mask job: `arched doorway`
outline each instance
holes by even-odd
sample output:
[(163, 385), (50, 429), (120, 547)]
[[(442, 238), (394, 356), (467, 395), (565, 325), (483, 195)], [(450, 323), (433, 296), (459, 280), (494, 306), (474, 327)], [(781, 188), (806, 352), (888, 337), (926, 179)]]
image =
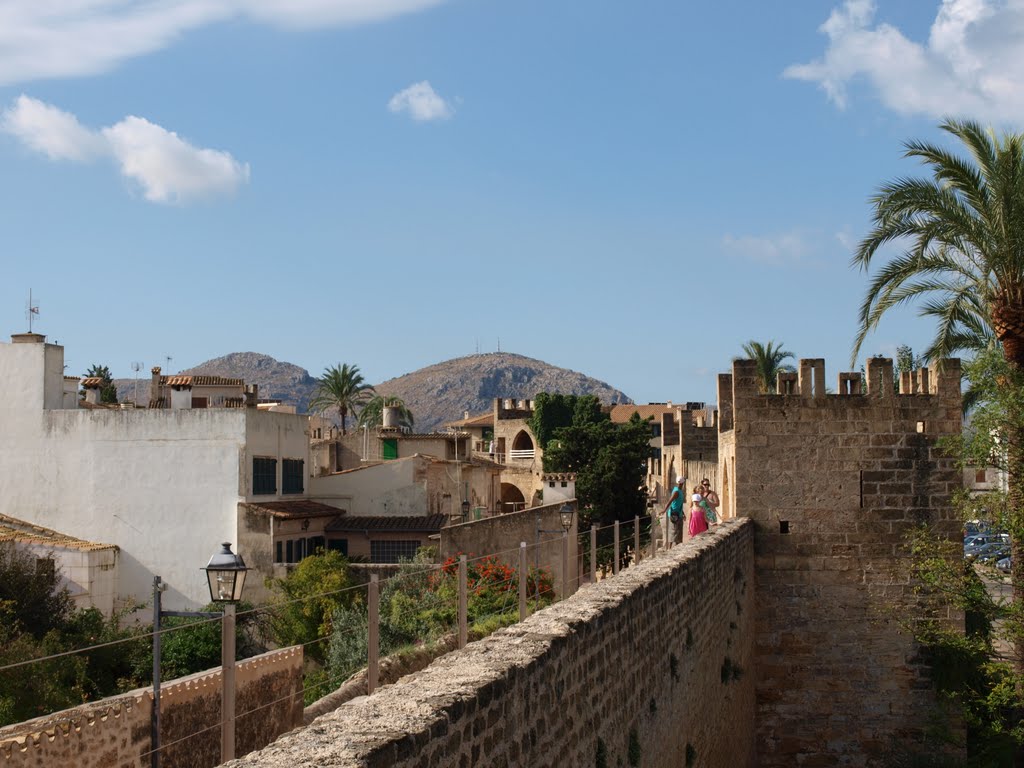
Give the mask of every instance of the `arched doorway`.
[(510, 454), (510, 459), (533, 459), (535, 455), (534, 443), (529, 433), (525, 430), (521, 430), (515, 437), (512, 443)]
[(500, 495), (501, 495), (499, 511), (502, 513), (507, 513), (520, 510), (525, 508), (525, 498), (521, 490), (513, 484), (509, 483), (501, 483)]

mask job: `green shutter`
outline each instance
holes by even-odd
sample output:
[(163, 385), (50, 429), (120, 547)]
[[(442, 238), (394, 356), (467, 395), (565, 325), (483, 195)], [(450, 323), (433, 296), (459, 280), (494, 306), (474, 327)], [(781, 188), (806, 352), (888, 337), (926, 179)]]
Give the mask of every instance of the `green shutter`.
[(384, 439), (382, 449), (382, 458), (386, 460), (398, 459), (398, 441), (394, 438), (390, 439)]

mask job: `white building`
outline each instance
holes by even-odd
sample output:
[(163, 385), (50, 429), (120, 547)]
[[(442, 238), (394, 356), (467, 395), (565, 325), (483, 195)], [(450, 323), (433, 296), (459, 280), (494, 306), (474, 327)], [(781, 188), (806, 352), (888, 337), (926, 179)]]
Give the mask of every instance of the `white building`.
[[(64, 376), (64, 349), (37, 334), (16, 334), (10, 344), (0, 343), (0, 513), (82, 539), (107, 541), (119, 547), (119, 595), (141, 601), (150, 600), (153, 576), (159, 574), (168, 586), (163, 603), (172, 608), (198, 607), (210, 599), (202, 569), (221, 542), (239, 542), (238, 504), (292, 498), (304, 494), (311, 475), (308, 416), (257, 409), (253, 398), (249, 407), (195, 408), (183, 401), (174, 409), (100, 409), (79, 407)], [(263, 580), (256, 576), (247, 582), (246, 599), (260, 600)]]

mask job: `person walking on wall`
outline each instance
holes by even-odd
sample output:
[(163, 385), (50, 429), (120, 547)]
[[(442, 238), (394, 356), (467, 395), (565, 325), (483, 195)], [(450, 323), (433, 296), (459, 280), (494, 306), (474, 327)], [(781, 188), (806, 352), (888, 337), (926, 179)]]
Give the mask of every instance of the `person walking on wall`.
[(708, 530), (708, 526), (706, 516), (706, 511), (702, 495), (696, 489), (691, 498), (690, 518), (688, 530), (690, 538), (692, 538)]
[(669, 540), (672, 544), (681, 543), (682, 539), (684, 512), (685, 477), (679, 476), (668, 502), (664, 510), (668, 523)]
[(711, 525), (717, 525), (720, 521), (718, 510), (720, 503), (720, 499), (715, 491), (711, 487), (711, 483), (706, 477), (702, 482), (699, 491), (703, 498), (707, 515), (707, 522)]

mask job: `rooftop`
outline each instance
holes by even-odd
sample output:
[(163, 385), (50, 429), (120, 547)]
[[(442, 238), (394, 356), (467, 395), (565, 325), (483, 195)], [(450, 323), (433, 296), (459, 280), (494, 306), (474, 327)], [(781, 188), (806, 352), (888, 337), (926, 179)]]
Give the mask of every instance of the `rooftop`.
[(119, 548), (115, 545), (88, 541), (76, 538), (45, 527), (0, 514), (0, 542), (9, 541), (44, 545), (57, 548), (74, 549), (85, 551), (94, 551)]

